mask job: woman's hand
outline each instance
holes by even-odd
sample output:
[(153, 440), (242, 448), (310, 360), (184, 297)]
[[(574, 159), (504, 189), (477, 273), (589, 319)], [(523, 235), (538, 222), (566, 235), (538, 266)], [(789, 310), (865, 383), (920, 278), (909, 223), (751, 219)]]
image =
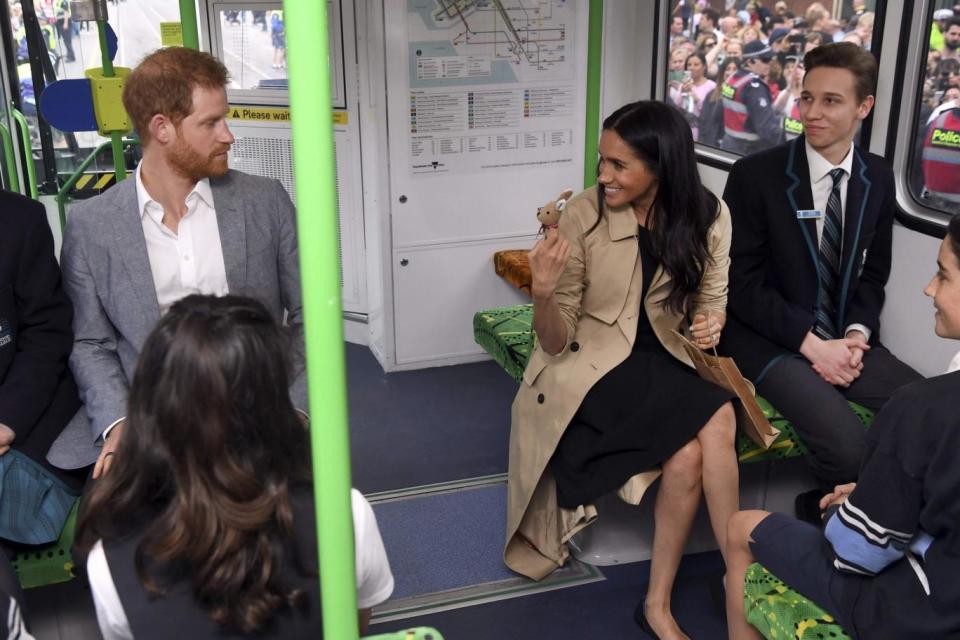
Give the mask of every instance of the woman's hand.
[(533, 298), (545, 299), (553, 295), (566, 266), (571, 250), (570, 242), (557, 232), (549, 234), (541, 240), (529, 251), (528, 256), (531, 273), (531, 294)]
[(698, 313), (694, 318), (690, 330), (694, 342), (700, 349), (704, 350), (715, 347), (719, 341), (720, 335), (725, 323), (726, 316), (724, 312), (710, 310), (705, 313)]

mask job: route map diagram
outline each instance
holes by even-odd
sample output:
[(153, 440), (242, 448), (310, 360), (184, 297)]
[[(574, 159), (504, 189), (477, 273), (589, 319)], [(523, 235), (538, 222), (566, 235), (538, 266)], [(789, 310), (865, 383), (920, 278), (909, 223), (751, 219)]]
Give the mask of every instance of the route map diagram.
[(576, 18), (572, 0), (408, 0), (408, 41), (411, 48), (410, 88), (417, 88), (572, 79), (573, 73), (572, 51), (569, 38)]

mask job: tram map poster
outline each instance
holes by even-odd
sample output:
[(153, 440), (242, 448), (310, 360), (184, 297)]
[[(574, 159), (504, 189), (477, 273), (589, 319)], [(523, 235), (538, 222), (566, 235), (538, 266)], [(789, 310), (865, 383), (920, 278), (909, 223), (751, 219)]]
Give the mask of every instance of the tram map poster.
[(407, 21), (409, 125), (408, 171), (417, 177), (538, 168), (575, 162), (574, 132), (578, 130), (573, 40), (576, 18), (573, 2), (566, 0), (408, 0)]

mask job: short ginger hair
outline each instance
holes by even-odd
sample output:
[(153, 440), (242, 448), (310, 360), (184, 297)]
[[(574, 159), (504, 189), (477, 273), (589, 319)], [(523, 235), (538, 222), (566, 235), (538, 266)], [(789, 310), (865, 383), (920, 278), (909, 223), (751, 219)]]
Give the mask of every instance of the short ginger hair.
[(183, 47), (169, 47), (160, 49), (146, 56), (127, 78), (122, 95), (123, 104), (133, 123), (135, 129), (144, 145), (150, 140), (149, 123), (155, 114), (163, 114), (177, 125), (193, 111), (193, 91), (198, 87), (213, 89), (225, 88), (229, 80), (229, 74), (225, 66), (210, 54)]

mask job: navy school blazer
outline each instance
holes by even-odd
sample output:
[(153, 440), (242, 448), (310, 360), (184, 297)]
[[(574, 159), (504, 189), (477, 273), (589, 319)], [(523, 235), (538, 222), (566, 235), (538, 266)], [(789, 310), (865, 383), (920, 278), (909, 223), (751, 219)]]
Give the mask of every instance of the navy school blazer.
[[(744, 375), (758, 383), (777, 359), (796, 354), (807, 332), (813, 327), (817, 309), (819, 282), (817, 267), (819, 253), (815, 219), (799, 219), (796, 211), (814, 208), (804, 136), (785, 144), (738, 160), (730, 171), (723, 197), (731, 211), (733, 230), (732, 236), (728, 319), (719, 348), (722, 353), (734, 357)], [(883, 158), (853, 147), (854, 156), (847, 189), (842, 246), (838, 327), (844, 328), (857, 322), (871, 329), (871, 344), (879, 344), (880, 313), (884, 302), (884, 288), (890, 273), (895, 197), (893, 173)]]

